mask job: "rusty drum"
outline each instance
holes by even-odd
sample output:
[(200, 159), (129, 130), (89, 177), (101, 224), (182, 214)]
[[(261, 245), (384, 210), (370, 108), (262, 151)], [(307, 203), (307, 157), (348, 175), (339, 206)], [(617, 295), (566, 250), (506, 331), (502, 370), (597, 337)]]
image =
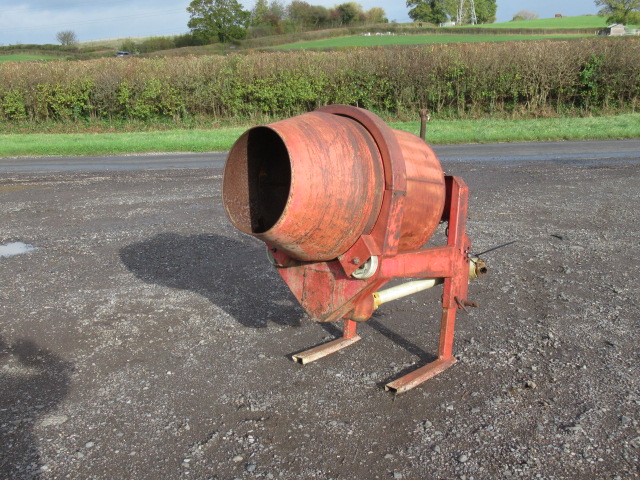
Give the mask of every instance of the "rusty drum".
[[(325, 261), (334, 259), (347, 251), (363, 235), (369, 234), (385, 209), (385, 192), (393, 188), (389, 172), (389, 160), (404, 164), (402, 183), (404, 191), (394, 193), (404, 196), (400, 225), (399, 251), (418, 249), (427, 242), (441, 219), (445, 198), (445, 183), (441, 166), (433, 151), (417, 136), (389, 128), (374, 114), (354, 107), (335, 105), (320, 110), (248, 130), (236, 142), (230, 151), (224, 173), (223, 188), (223, 202), (229, 219), (236, 228), (282, 250), (293, 258), (304, 261)], [(373, 119), (386, 130), (382, 136), (357, 118)], [(389, 149), (385, 139), (393, 139), (395, 149)], [(384, 158), (389, 155), (402, 158)]]

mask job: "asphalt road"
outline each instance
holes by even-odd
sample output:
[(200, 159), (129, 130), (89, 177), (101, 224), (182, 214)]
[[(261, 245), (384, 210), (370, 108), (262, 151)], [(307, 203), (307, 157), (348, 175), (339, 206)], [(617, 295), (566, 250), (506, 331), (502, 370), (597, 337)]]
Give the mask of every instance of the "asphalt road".
[[(598, 164), (622, 161), (636, 163), (640, 162), (640, 140), (622, 140), (618, 141), (586, 141), (531, 143), (478, 144), (456, 145), (433, 145), (434, 149), (441, 160), (446, 162), (465, 161), (498, 162), (509, 163), (544, 162), (570, 164), (588, 162)], [(18, 172), (109, 171), (129, 171), (154, 169), (222, 167), (225, 163), (226, 152), (208, 152), (206, 153), (175, 153), (82, 157), (18, 157), (0, 158), (0, 173)]]

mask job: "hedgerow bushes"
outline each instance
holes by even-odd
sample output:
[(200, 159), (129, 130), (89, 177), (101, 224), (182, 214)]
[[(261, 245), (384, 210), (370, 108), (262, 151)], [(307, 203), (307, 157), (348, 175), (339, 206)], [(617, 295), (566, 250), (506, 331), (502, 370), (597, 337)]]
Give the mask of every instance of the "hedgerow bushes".
[(114, 118), (146, 120), (197, 116), (224, 120), (258, 116), (277, 117), (299, 114), (330, 103), (345, 103), (395, 115), (425, 107), (442, 116), (481, 115), (551, 115), (605, 109), (632, 111), (638, 108), (640, 93), (640, 39), (607, 39), (599, 38), (579, 41), (466, 44), (350, 50), (329, 52), (255, 53), (244, 55), (159, 58), (118, 58), (76, 62), (14, 63), (0, 64), (0, 121), (39, 121)]

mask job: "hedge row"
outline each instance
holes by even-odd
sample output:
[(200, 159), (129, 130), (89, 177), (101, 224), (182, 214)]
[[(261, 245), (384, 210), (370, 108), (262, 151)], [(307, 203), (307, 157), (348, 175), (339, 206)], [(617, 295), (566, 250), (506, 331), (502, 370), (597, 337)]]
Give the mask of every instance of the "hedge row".
[(257, 53), (245, 55), (143, 59), (139, 58), (117, 58), (78, 62), (0, 63), (0, 121), (25, 120), (36, 121), (118, 118), (150, 120), (161, 117), (182, 118), (192, 116), (226, 119), (259, 115), (280, 116), (295, 115), (330, 103), (344, 103), (396, 114), (424, 107), (442, 115), (484, 115), (502, 113), (530, 115), (555, 114), (577, 109), (619, 109), (627, 111), (638, 109), (640, 89), (640, 39), (598, 39), (576, 41), (439, 45), (323, 52)]

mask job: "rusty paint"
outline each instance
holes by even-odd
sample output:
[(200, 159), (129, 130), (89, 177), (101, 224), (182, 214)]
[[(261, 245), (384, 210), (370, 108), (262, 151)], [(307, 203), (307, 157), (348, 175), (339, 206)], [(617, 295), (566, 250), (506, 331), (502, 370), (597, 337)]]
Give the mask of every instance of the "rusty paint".
[(231, 221), (237, 228), (277, 247), (298, 260), (313, 261), (332, 260), (345, 252), (376, 219), (384, 190), (381, 160), (376, 144), (361, 125), (345, 118), (325, 113), (314, 112), (262, 127), (257, 127), (246, 132), (234, 145), (229, 154), (223, 182), (223, 197), (226, 210)]

